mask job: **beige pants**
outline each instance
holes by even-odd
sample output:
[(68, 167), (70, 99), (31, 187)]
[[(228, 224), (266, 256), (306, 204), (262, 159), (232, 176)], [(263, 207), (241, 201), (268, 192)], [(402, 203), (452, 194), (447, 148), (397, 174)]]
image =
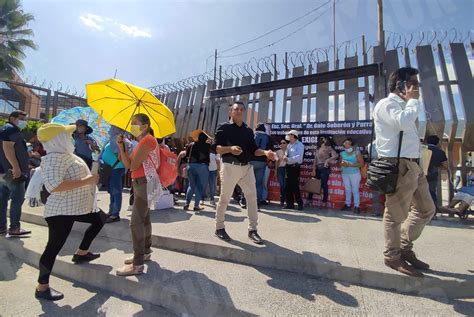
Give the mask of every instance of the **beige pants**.
[(257, 210), (256, 182), (252, 165), (239, 166), (228, 163), (223, 163), (220, 170), (221, 188), (220, 198), (217, 205), (216, 216), (216, 230), (224, 229), (225, 213), (235, 187), (238, 184), (241, 188), (246, 198), (249, 222), (248, 230), (257, 230), (258, 215)]
[(132, 182), (134, 193), (134, 201), (130, 224), (132, 236), (133, 252), (134, 250), (133, 266), (144, 265), (144, 255), (152, 252), (151, 248), (152, 240), (152, 228), (150, 218), (150, 212), (148, 204), (147, 191), (147, 182), (145, 177), (141, 178), (133, 179)]
[(385, 211), (383, 219), (384, 226), (385, 246), (384, 256), (386, 260), (396, 260), (400, 258), (401, 250), (406, 251), (411, 251), (413, 247), (413, 243), (421, 234), (425, 226), (431, 219), (435, 212), (435, 206), (431, 197), (427, 180), (421, 168), (417, 163), (401, 159), (399, 167), (399, 175), (398, 182), (395, 193), (386, 195)]

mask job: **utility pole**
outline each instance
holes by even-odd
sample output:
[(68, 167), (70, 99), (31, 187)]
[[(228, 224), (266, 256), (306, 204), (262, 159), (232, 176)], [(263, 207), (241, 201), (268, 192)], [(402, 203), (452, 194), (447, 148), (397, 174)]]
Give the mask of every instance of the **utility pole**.
[(214, 62), (214, 82), (216, 82), (217, 76), (217, 49), (215, 49)]
[[(334, 59), (334, 63), (336, 63), (336, 54), (337, 56), (336, 49), (336, 12), (336, 0), (333, 0), (333, 39)], [(380, 1), (382, 0), (378, 0)]]
[(385, 47), (385, 40), (383, 24), (383, 0), (378, 0), (378, 44), (383, 47)]

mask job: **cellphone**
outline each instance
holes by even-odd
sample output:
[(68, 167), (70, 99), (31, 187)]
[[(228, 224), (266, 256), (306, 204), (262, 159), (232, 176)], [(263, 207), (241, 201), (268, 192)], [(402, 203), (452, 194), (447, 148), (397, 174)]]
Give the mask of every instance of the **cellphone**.
[(402, 81), (397, 85), (397, 89), (403, 94), (407, 93), (406, 92), (406, 81)]

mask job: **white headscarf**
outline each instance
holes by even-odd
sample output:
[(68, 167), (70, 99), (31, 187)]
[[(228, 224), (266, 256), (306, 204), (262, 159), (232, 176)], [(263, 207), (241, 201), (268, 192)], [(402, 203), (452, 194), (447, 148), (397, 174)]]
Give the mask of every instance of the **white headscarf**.
[(64, 153), (73, 154), (75, 149), (74, 145), (72, 141), (72, 137), (69, 133), (65, 132), (58, 134), (57, 136), (52, 139), (48, 141), (43, 143), (44, 148), (47, 153)]

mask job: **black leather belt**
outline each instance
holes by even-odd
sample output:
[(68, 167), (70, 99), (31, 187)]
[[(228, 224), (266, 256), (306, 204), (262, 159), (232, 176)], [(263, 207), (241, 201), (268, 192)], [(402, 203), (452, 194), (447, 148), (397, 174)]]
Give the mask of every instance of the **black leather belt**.
[(227, 163), (229, 164), (241, 166), (245, 166), (249, 164), (247, 163), (246, 163), (235, 161), (223, 161), (223, 163)]

